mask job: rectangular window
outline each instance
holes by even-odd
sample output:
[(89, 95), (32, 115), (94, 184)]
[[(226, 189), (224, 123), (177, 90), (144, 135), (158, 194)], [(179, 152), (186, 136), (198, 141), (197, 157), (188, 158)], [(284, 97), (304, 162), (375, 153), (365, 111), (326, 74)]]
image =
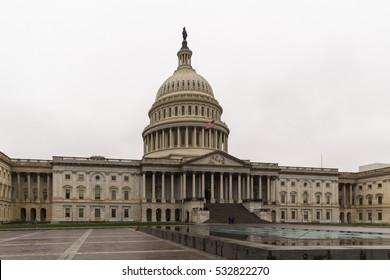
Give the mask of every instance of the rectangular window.
[(372, 205), (372, 197), (368, 197), (368, 205)]
[(362, 221), (363, 219), (363, 213), (360, 212), (358, 216), (359, 216), (359, 220)]
[(291, 212), (291, 217), (294, 221), (296, 218), (296, 212), (297, 211), (293, 210)]
[(281, 186), (285, 186), (285, 182), (283, 181), (281, 181)]
[(368, 190), (371, 190), (372, 189), (372, 185), (370, 183), (368, 186)]
[(101, 196), (101, 192), (100, 187), (96, 187), (95, 190), (95, 200), (100, 200)]
[(328, 194), (326, 197), (326, 204), (330, 204), (330, 197)]
[(382, 184), (380, 183), (378, 183), (377, 188), (380, 189), (382, 188)]
[(382, 205), (382, 200), (383, 200), (382, 196), (378, 196), (378, 204), (381, 205)]
[(111, 198), (112, 200), (116, 200), (116, 190), (112, 190), (111, 193)]
[(65, 192), (65, 197), (66, 199), (70, 199), (70, 189), (66, 189)]
[(381, 221), (382, 221), (382, 212), (378, 212), (378, 220)]
[(68, 218), (70, 217), (70, 208), (65, 208), (65, 217)]
[(70, 180), (70, 174), (65, 174), (65, 178), (66, 180)]
[(316, 187), (320, 187), (320, 183), (318, 181), (316, 184)]
[(124, 181), (127, 182), (129, 181), (129, 176), (124, 176)]
[(79, 181), (83, 181), (84, 179), (84, 175), (83, 174), (79, 174), (78, 177), (78, 178)]
[(295, 186), (295, 181), (292, 181), (291, 184), (291, 186)]
[(124, 210), (124, 218), (129, 218), (129, 210), (130, 209), (126, 208)]
[(111, 216), (112, 218), (116, 218), (116, 209), (114, 208), (112, 209), (111, 210)]
[(84, 189), (79, 189), (79, 199), (84, 199)]
[(321, 213), (322, 212), (318, 211), (316, 213), (316, 219), (319, 220), (321, 219)]
[(330, 211), (326, 211), (326, 220), (330, 220), (331, 218), (331, 212)]
[(95, 208), (95, 218), (98, 218), (96, 219), (100, 218), (100, 208)]
[(126, 190), (124, 192), (124, 200), (129, 200), (129, 192), (130, 191)]
[(359, 185), (359, 190), (362, 190), (363, 189), (362, 185)]
[(116, 181), (116, 176), (114, 175), (112, 175), (111, 178), (112, 181)]
[(320, 195), (316, 195), (316, 203), (319, 204), (321, 203), (321, 196)]
[(281, 220), (285, 220), (286, 219), (285, 215), (286, 213), (283, 209), (281, 212)]
[(330, 187), (330, 183), (326, 183), (326, 187), (329, 188)]
[(303, 214), (303, 218), (306, 222), (308, 219), (308, 212), (306, 209)]
[(363, 205), (363, 198), (361, 197), (358, 198), (359, 204), (360, 206)]
[(287, 203), (285, 202), (286, 198), (285, 200), (285, 194), (281, 194), (281, 203)]
[(372, 213), (370, 212), (368, 212), (368, 220), (371, 221), (372, 221)]
[(296, 198), (295, 194), (292, 194), (291, 197), (291, 203), (294, 204), (296, 203)]
[(79, 212), (78, 210), (79, 214), (79, 218), (83, 218), (84, 216), (84, 208), (79, 208)]

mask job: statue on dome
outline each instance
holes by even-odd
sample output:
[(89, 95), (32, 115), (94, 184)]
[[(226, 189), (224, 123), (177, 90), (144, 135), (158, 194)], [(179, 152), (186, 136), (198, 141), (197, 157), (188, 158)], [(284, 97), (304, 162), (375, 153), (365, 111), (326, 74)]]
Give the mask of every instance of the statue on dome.
[(186, 41), (187, 35), (187, 33), (185, 27), (183, 27), (182, 35), (183, 37), (183, 41)]

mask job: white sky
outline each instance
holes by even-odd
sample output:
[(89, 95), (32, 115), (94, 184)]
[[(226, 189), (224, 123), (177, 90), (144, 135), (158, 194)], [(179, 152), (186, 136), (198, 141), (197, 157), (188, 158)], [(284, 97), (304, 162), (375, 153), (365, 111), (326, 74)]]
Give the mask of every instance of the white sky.
[(377, 162), (390, 162), (390, 1), (314, 1), (288, 0), (259, 1), (71, 1), (26, 1), (0, 1), (0, 150), (12, 158), (51, 159), (52, 155), (81, 156), (101, 155), (111, 158), (141, 159), (143, 150), (141, 133), (149, 121), (147, 113), (153, 103), (159, 86), (173, 73), (177, 66), (176, 52), (180, 49), (182, 26), (187, 27), (189, 48), (193, 51), (192, 63), (197, 72), (207, 79), (213, 88), (215, 96), (224, 109), (222, 118), (230, 128), (229, 151), (235, 157), (260, 162), (275, 162), (281, 165), (306, 166), (320, 166), (322, 153), (324, 167), (334, 167), (344, 171), (357, 171), (359, 165)]

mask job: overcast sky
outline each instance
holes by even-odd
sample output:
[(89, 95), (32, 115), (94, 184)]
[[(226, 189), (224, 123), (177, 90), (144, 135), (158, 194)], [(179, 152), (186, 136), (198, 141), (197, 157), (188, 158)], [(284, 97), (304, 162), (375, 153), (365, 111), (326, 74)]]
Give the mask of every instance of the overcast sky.
[(0, 1), (0, 150), (12, 158), (49, 159), (56, 155), (89, 157), (94, 154), (112, 158), (142, 159), (143, 147), (141, 133), (149, 121), (147, 113), (154, 101), (158, 88), (177, 68), (177, 52), (181, 46), (181, 32), (184, 25), (188, 31), (188, 46), (193, 51), (192, 64), (198, 73), (207, 79), (213, 88), (215, 96), (224, 109), (222, 119), (230, 128), (229, 153), (239, 158), (259, 162), (274, 162), (283, 165), (320, 167), (322, 153), (324, 167), (335, 167), (342, 171), (357, 171), (359, 165), (390, 161), (390, 1), (312, 1), (259, 1), (78, 1)]

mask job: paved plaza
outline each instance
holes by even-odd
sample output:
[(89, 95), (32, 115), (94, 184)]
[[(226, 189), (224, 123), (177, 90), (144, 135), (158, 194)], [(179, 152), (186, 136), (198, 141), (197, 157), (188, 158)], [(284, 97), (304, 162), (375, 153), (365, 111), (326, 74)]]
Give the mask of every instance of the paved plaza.
[(130, 228), (110, 228), (98, 229), (94, 229), (66, 229), (42, 230), (0, 231), (0, 259), (5, 260), (57, 260), (63, 260), (67, 259), (80, 260), (150, 260), (156, 259), (161, 260), (175, 260), (198, 259), (203, 260), (223, 258), (216, 256), (178, 244), (152, 236)]

